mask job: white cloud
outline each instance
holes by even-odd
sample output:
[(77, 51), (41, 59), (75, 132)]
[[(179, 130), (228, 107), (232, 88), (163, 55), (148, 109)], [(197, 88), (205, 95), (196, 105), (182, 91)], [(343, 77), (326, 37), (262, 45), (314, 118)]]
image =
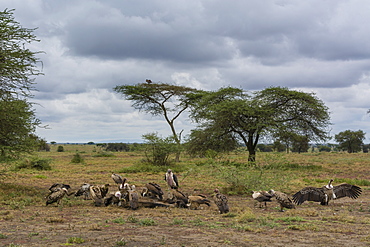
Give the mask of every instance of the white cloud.
[[(122, 139), (122, 141), (140, 140), (142, 134), (155, 131), (169, 135), (169, 128), (163, 120), (135, 110), (111, 89), (117, 85), (140, 83), (147, 79), (208, 90), (215, 90), (224, 86), (242, 87), (246, 90), (258, 90), (271, 86), (281, 86), (315, 92), (322, 99), (332, 112), (333, 132), (349, 129), (362, 129), (370, 136), (368, 109), (370, 104), (367, 96), (370, 92), (370, 34), (368, 30), (370, 3), (362, 0), (319, 0), (305, 1), (283, 0), (252, 1), (196, 0), (162, 1), (134, 1), (72, 0), (3, 0), (0, 4), (1, 9), (15, 9), (14, 16), (24, 27), (31, 28), (40, 27), (34, 32), (42, 41), (29, 46), (34, 50), (46, 51), (40, 55), (45, 75), (36, 79), (38, 92), (33, 100), (42, 105), (36, 107), (38, 116), (52, 129), (37, 132), (49, 141), (67, 142), (78, 142)], [(178, 130), (189, 131), (193, 126), (184, 115), (178, 123)]]

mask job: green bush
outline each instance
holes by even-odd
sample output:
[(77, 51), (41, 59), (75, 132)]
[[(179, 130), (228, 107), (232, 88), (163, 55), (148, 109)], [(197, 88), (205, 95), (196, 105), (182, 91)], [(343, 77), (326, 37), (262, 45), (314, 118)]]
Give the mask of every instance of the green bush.
[(73, 157), (71, 161), (71, 163), (75, 163), (75, 164), (79, 163), (83, 163), (84, 161), (83, 157), (78, 153), (76, 153)]
[(27, 169), (46, 170), (51, 170), (51, 165), (50, 165), (52, 161), (51, 159), (48, 159), (36, 157), (31, 157), (33, 158), (26, 158), (15, 165), (15, 169)]
[(93, 155), (93, 157), (115, 157), (115, 155), (110, 152), (98, 152), (98, 153)]
[(58, 146), (57, 151), (58, 152), (64, 152), (64, 147), (62, 146)]

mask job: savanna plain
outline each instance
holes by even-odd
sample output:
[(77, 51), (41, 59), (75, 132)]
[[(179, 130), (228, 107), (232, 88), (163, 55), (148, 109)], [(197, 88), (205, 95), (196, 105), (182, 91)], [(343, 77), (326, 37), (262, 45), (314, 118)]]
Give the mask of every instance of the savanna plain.
[[(50, 159), (51, 170), (41, 170), (26, 168), (21, 169), (15, 165), (3, 163), (0, 181), (0, 246), (195, 246), (370, 246), (370, 154), (364, 153), (351, 154), (335, 152), (283, 153), (257, 153), (257, 163), (252, 166), (247, 165), (248, 153), (242, 150), (226, 155), (209, 158), (195, 158), (182, 154), (180, 162), (168, 167), (150, 167), (141, 164), (144, 152), (116, 152), (108, 154), (96, 145), (69, 145), (64, 145), (64, 152), (57, 152), (57, 145), (51, 145), (51, 152), (36, 152), (39, 159)], [(45, 197), (48, 193), (48, 188), (55, 183), (69, 184), (72, 190), (77, 190), (84, 182), (96, 185), (109, 183), (111, 192), (118, 190), (111, 177), (112, 172), (123, 176), (140, 191), (147, 182), (154, 182), (160, 185), (167, 196), (168, 190), (163, 176), (170, 167), (178, 177), (180, 186), (179, 190), (188, 195), (204, 194), (212, 201), (213, 190), (218, 187), (222, 193), (228, 196), (230, 212), (221, 215), (213, 201), (209, 207), (205, 205), (196, 210), (174, 207), (146, 208), (142, 207), (136, 210), (116, 206), (96, 207), (92, 201), (71, 195), (63, 198), (60, 205), (55, 204), (45, 205)], [(305, 202), (294, 209), (290, 209), (280, 212), (278, 203), (274, 200), (261, 209), (252, 198), (251, 191), (275, 189), (291, 195), (307, 186), (323, 187), (330, 179), (334, 179), (334, 185), (345, 182), (362, 187), (362, 195), (355, 200), (346, 197), (330, 202), (328, 206), (322, 206), (315, 202)], [(80, 164), (70, 162), (77, 153), (84, 159)]]

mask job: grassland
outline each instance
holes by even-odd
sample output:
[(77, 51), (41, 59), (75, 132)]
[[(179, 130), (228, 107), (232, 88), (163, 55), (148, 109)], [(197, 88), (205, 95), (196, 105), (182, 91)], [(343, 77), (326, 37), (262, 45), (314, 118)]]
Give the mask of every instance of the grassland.
[[(146, 182), (155, 182), (166, 188), (163, 177), (167, 167), (148, 168), (141, 165), (142, 153), (126, 152), (115, 153), (108, 155), (94, 145), (64, 145), (64, 152), (57, 152), (57, 146), (53, 146), (50, 152), (35, 153), (39, 159), (51, 159), (51, 170), (24, 169), (14, 169), (18, 164), (1, 164), (5, 170), (0, 177), (0, 246), (196, 246), (370, 246), (370, 154), (324, 153), (287, 154), (275, 153), (258, 153), (257, 157), (258, 163), (254, 166), (246, 166), (247, 154), (242, 151), (223, 156), (216, 159), (182, 157), (181, 162), (171, 167), (179, 177), (181, 191), (189, 195), (198, 194), (212, 195), (214, 188), (219, 188), (228, 195), (231, 212), (224, 215), (219, 214), (215, 205), (197, 210), (174, 208), (141, 208), (135, 211), (118, 207), (95, 207), (91, 200), (84, 200), (72, 196), (64, 198), (60, 206), (54, 205), (45, 206), (45, 197), (51, 184), (58, 182), (70, 184), (73, 190), (85, 182), (96, 184), (114, 183), (109, 176), (114, 172), (123, 175), (140, 189)], [(323, 186), (331, 178), (335, 179), (334, 184), (345, 182), (359, 185), (364, 193), (356, 200), (343, 198), (333, 202), (328, 206), (321, 206), (317, 203), (307, 202), (293, 210), (280, 213), (277, 202), (269, 203), (267, 209), (256, 207), (249, 191), (260, 189), (275, 189), (291, 194), (306, 186)], [(83, 159), (83, 163), (70, 163), (77, 151)]]

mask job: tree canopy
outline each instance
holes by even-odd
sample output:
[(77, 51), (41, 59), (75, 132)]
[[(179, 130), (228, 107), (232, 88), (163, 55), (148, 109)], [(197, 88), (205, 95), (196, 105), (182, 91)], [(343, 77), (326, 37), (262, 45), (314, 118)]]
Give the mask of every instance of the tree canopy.
[(335, 140), (339, 143), (338, 148), (341, 150), (346, 151), (349, 153), (355, 153), (361, 151), (363, 147), (363, 141), (365, 138), (365, 133), (361, 130), (356, 131), (346, 130), (335, 135)]
[(34, 84), (35, 77), (42, 74), (38, 68), (38, 64), (42, 62), (36, 56), (39, 52), (32, 51), (27, 48), (27, 44), (34, 42), (40, 42), (33, 33), (36, 29), (30, 29), (22, 27), (14, 18), (13, 14), (13, 10), (4, 9), (6, 10), (0, 12), (0, 81), (1, 85), (0, 90), (0, 97), (12, 95), (12, 97), (23, 96), (27, 97), (32, 96), (30, 92), (35, 89)]
[(305, 136), (310, 140), (324, 140), (328, 138), (327, 133), (327, 128), (330, 123), (330, 119), (327, 106), (313, 94), (305, 93), (278, 87), (272, 87), (253, 93), (249, 93), (237, 88), (229, 87), (210, 92), (199, 92), (196, 103), (192, 105), (191, 117), (199, 124), (198, 128), (205, 130), (209, 133), (212, 129), (212, 135), (219, 136), (231, 134), (235, 140), (238, 140), (246, 146), (249, 152), (249, 161), (255, 161), (256, 147), (261, 136), (276, 136), (280, 134), (293, 133), (300, 135)]
[[(163, 116), (170, 127), (174, 140), (179, 146), (181, 142), (181, 132), (177, 132), (175, 126), (175, 120), (178, 119), (181, 114), (187, 110), (192, 100), (189, 94), (199, 91), (195, 89), (183, 86), (174, 85), (163, 83), (154, 83), (147, 79), (147, 82), (134, 85), (125, 85), (117, 86), (113, 89), (118, 93), (121, 93), (125, 99), (132, 101), (132, 105), (134, 108), (156, 116)], [(175, 160), (179, 160), (179, 152)]]
[(32, 105), (28, 100), (32, 95), (32, 90), (34, 90), (35, 76), (42, 74), (36, 65), (41, 61), (35, 55), (40, 52), (34, 52), (28, 49), (26, 45), (35, 41), (39, 41), (33, 33), (34, 29), (28, 29), (21, 26), (13, 17), (13, 10), (6, 10), (0, 12), (0, 110), (0, 152), (1, 158), (8, 156), (14, 156), (21, 152), (33, 150), (37, 142), (33, 133), (40, 122), (36, 117)]

